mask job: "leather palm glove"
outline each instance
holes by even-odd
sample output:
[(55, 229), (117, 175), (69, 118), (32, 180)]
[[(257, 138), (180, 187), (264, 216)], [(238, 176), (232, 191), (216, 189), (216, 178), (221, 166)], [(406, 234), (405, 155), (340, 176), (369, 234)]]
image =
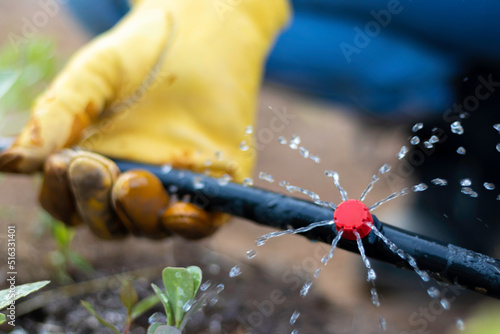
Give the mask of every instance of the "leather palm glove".
[[(190, 203), (179, 202), (170, 204), (168, 195), (157, 178), (148, 172), (139, 170), (121, 174), (116, 165), (104, 156), (160, 165), (169, 164), (176, 168), (184, 168), (218, 177), (228, 173), (237, 183), (250, 175), (254, 161), (253, 150), (241, 151), (238, 146), (243, 140), (252, 146), (252, 139), (244, 130), (254, 123), (257, 96), (265, 57), (277, 32), (285, 23), (290, 12), (286, 0), (247, 0), (227, 5), (219, 0), (208, 1), (192, 0), (136, 0), (131, 12), (111, 30), (97, 38), (77, 53), (44, 94), (36, 100), (30, 120), (12, 146), (0, 155), (0, 171), (30, 173), (43, 169), (45, 176), (40, 196), (41, 205), (56, 218), (70, 225), (87, 224), (98, 237), (110, 239), (125, 236), (128, 232), (153, 238), (160, 238), (176, 233), (188, 238), (198, 238), (212, 233), (224, 220), (224, 214), (206, 212)], [(76, 146), (77, 150), (63, 149)]]

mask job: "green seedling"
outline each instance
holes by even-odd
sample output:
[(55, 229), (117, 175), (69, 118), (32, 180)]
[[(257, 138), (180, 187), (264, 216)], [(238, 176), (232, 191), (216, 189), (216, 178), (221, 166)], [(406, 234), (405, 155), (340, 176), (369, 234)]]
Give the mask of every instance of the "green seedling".
[[(127, 280), (123, 282), (120, 292), (120, 298), (127, 311), (127, 319), (124, 328), (124, 334), (128, 334), (133, 321), (161, 302), (165, 310), (166, 319), (166, 323), (155, 322), (148, 329), (147, 334), (180, 334), (184, 328), (191, 315), (205, 305), (206, 296), (194, 303), (194, 298), (200, 286), (202, 277), (202, 273), (200, 268), (195, 266), (191, 266), (187, 268), (180, 268), (168, 267), (163, 270), (162, 275), (165, 290), (163, 290), (153, 283), (152, 287), (156, 294), (139, 301), (137, 293), (131, 282)], [(115, 333), (120, 333), (116, 327), (101, 317), (97, 313), (90, 303), (82, 301), (82, 305), (92, 314), (93, 314), (100, 323), (109, 328)]]
[[(148, 311), (159, 303), (160, 301), (157, 295), (152, 295), (139, 301), (137, 293), (130, 280), (124, 280), (120, 290), (120, 299), (127, 311), (127, 315), (126, 322), (124, 326), (124, 334), (128, 334), (133, 321)], [(120, 332), (115, 326), (97, 314), (97, 313), (91, 304), (85, 301), (81, 301), (81, 304), (103, 325), (109, 328), (114, 333), (119, 334)]]
[(66, 283), (73, 281), (69, 273), (69, 268), (74, 268), (84, 273), (92, 273), (94, 270), (91, 264), (77, 252), (71, 248), (71, 244), (76, 234), (75, 228), (69, 227), (63, 223), (56, 220), (43, 211), (40, 214), (40, 222), (44, 229), (48, 229), (55, 242), (56, 248), (55, 250), (49, 253), (49, 259), (54, 271), (55, 278), (60, 282)]
[[(0, 291), (0, 310), (7, 308), (7, 311), (11, 305), (15, 305), (15, 301), (32, 293), (41, 289), (51, 282), (49, 281), (40, 281), (38, 282), (24, 284), (19, 286), (15, 286), (15, 290), (7, 289)], [(7, 316), (0, 312), (0, 325), (6, 322), (8, 316), (10, 320), (9, 313)], [(14, 320), (10, 319), (15, 322), (15, 317)]]

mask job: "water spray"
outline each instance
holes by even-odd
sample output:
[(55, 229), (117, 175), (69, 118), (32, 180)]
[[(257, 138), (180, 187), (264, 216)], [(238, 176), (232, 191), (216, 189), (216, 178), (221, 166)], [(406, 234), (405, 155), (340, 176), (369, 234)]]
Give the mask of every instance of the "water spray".
[[(476, 292), (500, 299), (500, 260), (466, 249), (429, 238), (380, 222), (375, 215), (367, 214), (366, 206), (357, 200), (347, 200), (341, 203), (335, 212), (330, 208), (318, 205), (311, 202), (254, 187), (250, 187), (230, 182), (221, 186), (217, 179), (185, 170), (165, 169), (160, 166), (154, 166), (124, 161), (116, 161), (122, 171), (140, 168), (148, 170), (157, 176), (168, 189), (174, 186), (179, 196), (190, 195), (194, 203), (208, 210), (223, 212), (250, 220), (260, 224), (284, 230), (304, 228), (316, 222), (331, 221), (333, 216), (336, 227), (327, 224), (299, 233), (311, 240), (321, 241), (330, 244), (337, 235), (337, 228), (342, 229), (348, 235), (342, 235), (338, 243), (339, 247), (352, 252), (359, 253), (355, 237), (354, 231), (360, 234), (367, 256), (410, 270), (415, 270), (407, 260), (394, 253), (381, 237), (374, 233), (374, 229), (393, 243), (410, 258), (418, 263), (420, 269), (426, 272), (438, 281), (450, 284), (457, 284)], [(203, 187), (195, 187), (194, 179), (203, 182)], [(350, 238), (348, 233), (349, 229), (353, 232)]]

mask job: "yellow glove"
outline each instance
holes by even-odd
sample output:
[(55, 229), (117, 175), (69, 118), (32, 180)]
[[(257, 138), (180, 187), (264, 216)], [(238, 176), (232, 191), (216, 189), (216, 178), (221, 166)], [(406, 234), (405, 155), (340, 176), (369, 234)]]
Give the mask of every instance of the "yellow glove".
[[(83, 221), (98, 235), (104, 238), (111, 238), (131, 232), (150, 237), (162, 237), (174, 232), (194, 238), (213, 232), (222, 215), (204, 212), (189, 204), (179, 203), (167, 210), (168, 197), (157, 179), (143, 171), (120, 174), (117, 167), (108, 159), (93, 153), (65, 150), (47, 159), (52, 154), (66, 147), (75, 146), (111, 157), (156, 164), (170, 164), (176, 168), (186, 168), (199, 172), (208, 170), (213, 177), (228, 174), (238, 183), (251, 174), (254, 161), (253, 150), (243, 152), (238, 148), (241, 142), (253, 143), (244, 129), (254, 124), (256, 101), (262, 74), (262, 65), (275, 35), (288, 19), (289, 9), (285, 0), (245, 0), (221, 10), (220, 1), (170, 0), (137, 0), (132, 10), (121, 22), (78, 52), (50, 87), (35, 103), (31, 118), (11, 148), (0, 155), (0, 171), (28, 173), (40, 170), (44, 164), (45, 179), (40, 198), (42, 205), (57, 218), (69, 224), (76, 225)], [(201, 220), (213, 221), (205, 224)]]

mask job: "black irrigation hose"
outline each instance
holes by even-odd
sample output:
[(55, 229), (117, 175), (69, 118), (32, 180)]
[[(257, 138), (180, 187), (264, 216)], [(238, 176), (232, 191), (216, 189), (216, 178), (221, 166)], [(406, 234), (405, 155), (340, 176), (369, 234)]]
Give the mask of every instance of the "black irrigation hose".
[[(248, 219), (260, 224), (280, 229), (297, 228), (303, 227), (315, 222), (333, 219), (333, 210), (302, 200), (261, 189), (232, 183), (221, 185), (218, 180), (188, 171), (180, 170), (167, 170), (161, 167), (139, 164), (135, 162), (120, 161), (116, 162), (122, 171), (139, 168), (146, 169), (158, 176), (167, 189), (175, 189), (180, 196), (190, 195), (194, 203), (206, 209), (228, 213), (232, 215)], [(500, 299), (500, 260), (453, 245), (444, 243), (379, 222), (377, 218), (373, 216), (375, 224), (384, 235), (402, 250), (414, 258), (422, 270), (426, 270), (434, 278), (442, 282), (460, 285), (468, 289), (496, 298)], [(406, 269), (411, 269), (408, 263), (392, 252), (381, 239), (372, 232), (363, 241), (368, 256)], [(330, 243), (336, 235), (336, 231), (331, 227), (320, 227), (301, 234), (309, 239)], [(337, 246), (355, 253), (359, 252), (356, 243), (342, 238)]]

